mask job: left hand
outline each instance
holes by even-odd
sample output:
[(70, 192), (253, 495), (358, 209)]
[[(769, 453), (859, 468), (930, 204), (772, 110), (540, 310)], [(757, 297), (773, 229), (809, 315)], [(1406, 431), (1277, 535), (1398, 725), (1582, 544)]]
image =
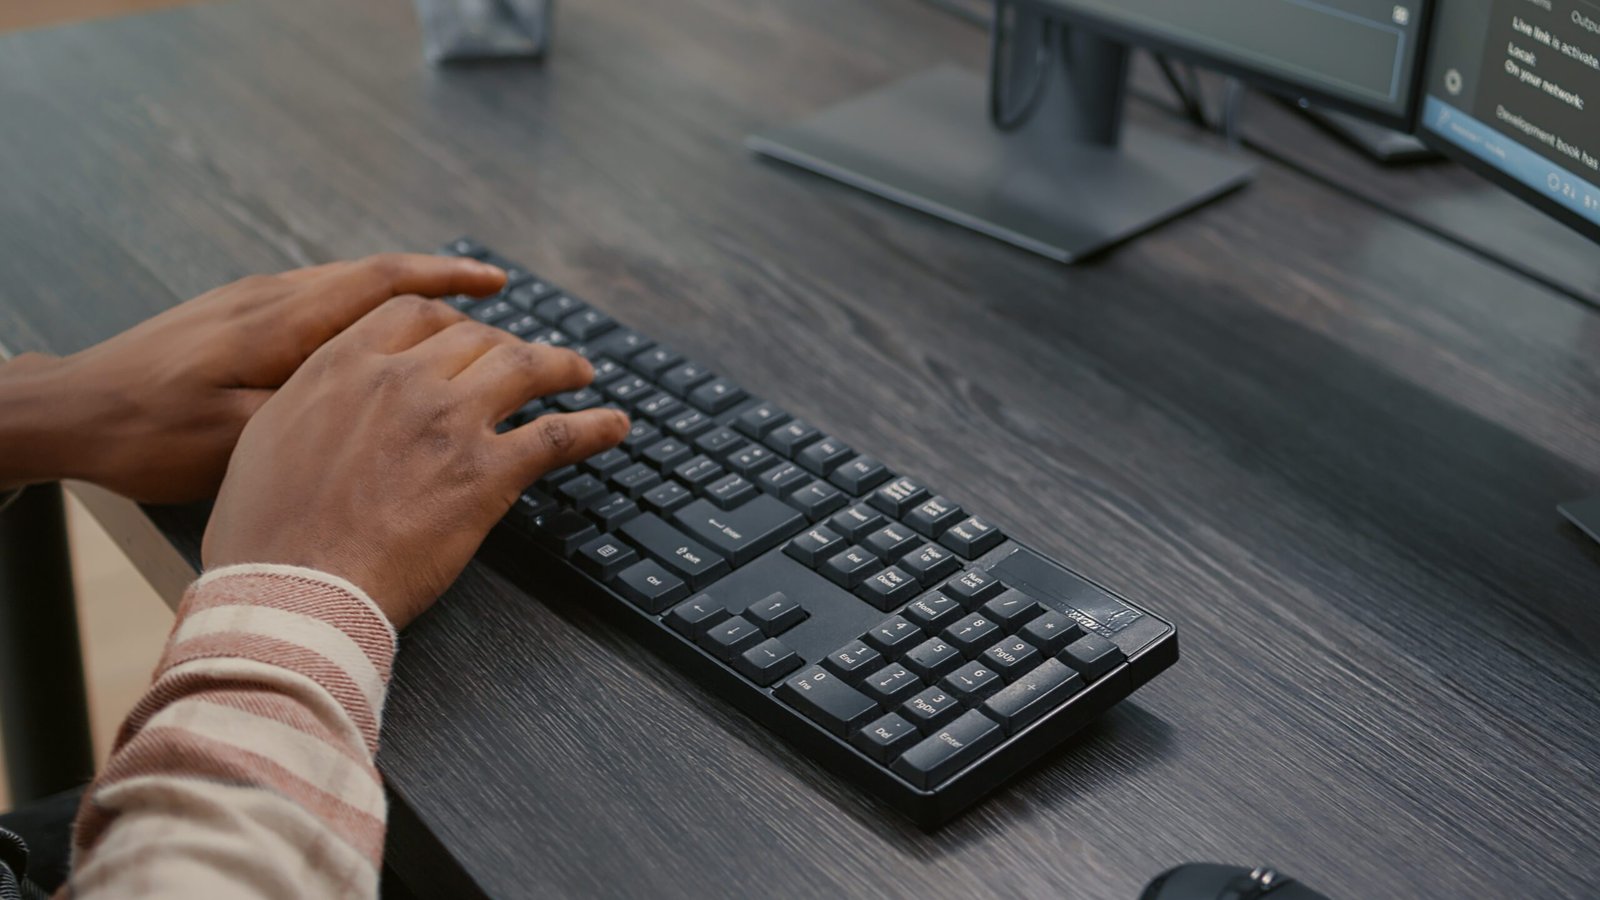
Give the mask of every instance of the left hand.
[(376, 307), (399, 295), (491, 294), (505, 283), (502, 270), (470, 259), (424, 255), (386, 254), (271, 275), (251, 276), (197, 297), (102, 343), (65, 358), (22, 357), (8, 365), (30, 382), (40, 416), (52, 419), (35, 427), (27, 472), (8, 474), (14, 483), (69, 478), (88, 480), (138, 501), (158, 503), (186, 502), (215, 495), (240, 432), (255, 411), (320, 347)]

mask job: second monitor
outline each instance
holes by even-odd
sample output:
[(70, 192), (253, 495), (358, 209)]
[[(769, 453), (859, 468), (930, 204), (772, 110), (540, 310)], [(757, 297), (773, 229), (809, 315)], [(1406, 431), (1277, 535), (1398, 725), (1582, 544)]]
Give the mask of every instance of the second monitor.
[(1073, 263), (1165, 222), (1248, 182), (1255, 169), (1250, 162), (1195, 135), (1179, 138), (1123, 122), (1132, 46), (1145, 46), (1241, 75), (1263, 86), (1402, 126), (1414, 116), (1414, 85), (1424, 7), (1421, 0), (1398, 3), (1370, 0), (1220, 0), (1198, 5), (1189, 0), (999, 0), (993, 17), (990, 71), (984, 78), (945, 66), (827, 109), (805, 122), (753, 136), (752, 149), (1061, 261)]

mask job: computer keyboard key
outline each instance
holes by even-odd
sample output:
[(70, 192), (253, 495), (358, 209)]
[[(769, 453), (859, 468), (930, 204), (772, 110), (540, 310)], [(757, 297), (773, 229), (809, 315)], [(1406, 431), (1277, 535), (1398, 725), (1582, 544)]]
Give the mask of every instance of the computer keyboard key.
[(781, 634), (808, 618), (809, 614), (800, 604), (791, 599), (784, 593), (779, 591), (751, 604), (742, 615), (757, 625), (766, 634), (770, 636)]
[(881, 462), (866, 456), (858, 456), (839, 465), (828, 477), (830, 482), (853, 497), (861, 495), (875, 488), (890, 478), (890, 472)]
[(863, 635), (863, 639), (875, 646), (889, 659), (897, 659), (907, 651), (922, 641), (924, 636), (919, 628), (911, 621), (900, 615), (895, 615), (883, 621)]
[(666, 481), (645, 492), (639, 502), (646, 509), (654, 513), (665, 515), (692, 501), (693, 495), (687, 488), (673, 481)]
[(986, 663), (1009, 681), (1037, 665), (1043, 659), (1038, 650), (1026, 642), (1013, 637), (1007, 637), (987, 649), (980, 655), (979, 660)]
[(654, 387), (641, 376), (633, 375), (619, 378), (614, 380), (604, 388), (604, 393), (612, 399), (630, 404), (639, 399), (648, 396), (654, 392)]
[(487, 259), (491, 254), (489, 248), (477, 241), (468, 237), (462, 237), (450, 242), (442, 251), (447, 255), (466, 256), (481, 260)]
[(923, 686), (914, 673), (902, 665), (890, 664), (868, 676), (861, 685), (862, 692), (882, 706), (891, 709), (922, 688)]
[(901, 662), (916, 673), (923, 680), (930, 683), (935, 682), (946, 673), (965, 664), (965, 659), (959, 649), (940, 638), (934, 637), (926, 640), (907, 651)]
[(991, 642), (1002, 635), (998, 625), (981, 615), (969, 615), (957, 620), (947, 627), (943, 634), (946, 640), (958, 647), (967, 657), (975, 656)]
[(620, 534), (644, 553), (687, 581), (691, 589), (700, 590), (713, 581), (728, 573), (730, 567), (727, 560), (709, 550), (653, 514), (646, 513), (623, 524), (619, 529)]
[(746, 395), (742, 388), (725, 378), (715, 378), (693, 389), (688, 398), (692, 405), (711, 415), (718, 415), (732, 408), (744, 399)]
[(972, 705), (999, 691), (1005, 684), (1000, 675), (981, 661), (972, 661), (951, 671), (940, 681), (940, 685), (954, 693), (966, 703)]
[(976, 709), (962, 715), (949, 725), (937, 731), (906, 751), (892, 765), (893, 770), (917, 787), (925, 789), (938, 785), (997, 745), (1003, 738), (1001, 727)]
[(831, 557), (817, 570), (832, 582), (848, 590), (852, 590), (869, 576), (883, 567), (881, 562), (873, 553), (858, 545), (853, 545)]
[(1008, 733), (1019, 730), (1081, 691), (1085, 685), (1082, 676), (1057, 660), (1050, 659), (1022, 675), (1011, 684), (988, 698), (982, 708), (985, 713), (1002, 723)]
[(1043, 608), (1031, 596), (1012, 588), (1008, 588), (982, 605), (982, 612), (1000, 624), (1006, 632), (1015, 632), (1024, 624), (1043, 612)]
[(640, 514), (639, 506), (628, 498), (620, 494), (613, 493), (591, 505), (585, 512), (604, 531), (611, 531), (624, 522)]
[(609, 494), (606, 485), (592, 475), (582, 474), (577, 477), (566, 480), (556, 488), (556, 495), (566, 504), (580, 510), (585, 509)]
[(766, 447), (751, 445), (735, 452), (728, 460), (728, 467), (733, 471), (748, 479), (753, 479), (762, 472), (778, 463), (779, 458)]
[(742, 566), (764, 553), (779, 546), (805, 526), (804, 518), (793, 509), (769, 497), (757, 496), (749, 502), (730, 510), (724, 510), (705, 499), (696, 499), (673, 512), (673, 519), (690, 534), (712, 547), (715, 551), (732, 560), (733, 566)]
[(943, 589), (946, 594), (964, 605), (967, 609), (972, 609), (991, 598), (998, 595), (1005, 589), (1005, 585), (993, 576), (984, 571), (973, 569), (953, 578), (944, 585)]
[(493, 325), (518, 315), (520, 311), (510, 304), (502, 300), (496, 300), (479, 305), (469, 313), (470, 317), (482, 323)]
[(739, 432), (754, 440), (762, 440), (772, 430), (790, 420), (789, 414), (770, 403), (763, 402), (741, 413), (735, 421), (734, 426)]
[(639, 420), (634, 420), (627, 435), (623, 439), (619, 445), (621, 449), (637, 458), (645, 449), (660, 440), (662, 436), (658, 428), (651, 423)]
[(524, 337), (526, 342), (558, 347), (568, 347), (572, 342), (570, 337), (555, 327), (548, 326), (530, 333)]
[(765, 470), (755, 477), (754, 481), (762, 491), (784, 499), (812, 481), (810, 475), (797, 465), (790, 463), (781, 463), (775, 467)]
[(863, 503), (843, 510), (831, 517), (828, 522), (830, 528), (852, 542), (859, 542), (867, 535), (885, 525), (887, 520), (876, 510)]
[(889, 516), (898, 519), (928, 496), (927, 490), (916, 482), (908, 478), (901, 477), (884, 484), (870, 495), (869, 500), (872, 506)]
[(565, 318), (585, 308), (585, 304), (575, 298), (565, 294), (557, 294), (539, 302), (534, 306), (533, 313), (549, 325), (560, 325)]
[(900, 707), (900, 714), (915, 725), (919, 730), (925, 733), (942, 726), (959, 715), (962, 709), (962, 704), (953, 694), (939, 687), (931, 687), (923, 690), (904, 701)]
[(854, 452), (848, 445), (832, 437), (822, 437), (799, 452), (794, 459), (806, 469), (819, 477), (826, 477), (843, 462), (852, 456)]
[(535, 316), (527, 313), (502, 321), (499, 326), (516, 337), (525, 338), (543, 326)]
[(566, 392), (555, 395), (552, 399), (553, 404), (565, 412), (575, 412), (593, 408), (602, 404), (605, 399), (599, 392), (590, 387), (586, 387), (575, 391)]
[(845, 505), (847, 498), (837, 489), (820, 480), (814, 480), (787, 496), (786, 501), (804, 515), (808, 521), (815, 522)]
[(542, 491), (537, 489), (531, 489), (519, 496), (507, 515), (508, 519), (526, 530), (536, 529), (543, 517), (555, 511), (558, 507), (555, 501)]
[(917, 536), (907, 528), (897, 523), (891, 523), (867, 536), (860, 543), (886, 561), (897, 559), (917, 544)]
[(458, 294), (443, 298), (441, 298), (444, 303), (459, 312), (470, 314), (480, 301), (481, 298), (474, 297), (462, 294)]
[(700, 593), (676, 606), (665, 617), (666, 623), (675, 631), (687, 637), (696, 638), (713, 626), (731, 617), (731, 613), (720, 603), (706, 593)]
[(861, 640), (856, 640), (834, 651), (824, 658), (823, 664), (839, 676), (853, 683), (860, 681), (883, 664), (883, 657), (881, 653)]
[(746, 650), (734, 661), (737, 669), (761, 687), (766, 687), (792, 672), (803, 664), (800, 657), (776, 638), (771, 638)]
[(759, 494), (754, 485), (741, 476), (730, 474), (709, 483), (704, 494), (714, 504), (725, 511), (736, 508)]
[(851, 736), (851, 744), (880, 763), (888, 763), (922, 737), (917, 728), (898, 714), (890, 713), (868, 724)]
[(1003, 533), (998, 529), (979, 517), (972, 516), (949, 528), (940, 539), (940, 543), (968, 559), (977, 557), (999, 545), (1004, 539)]
[(579, 341), (590, 341), (615, 327), (616, 323), (608, 316), (591, 307), (572, 314), (561, 320), (560, 327)]
[(653, 346), (653, 341), (627, 328), (615, 328), (600, 337), (589, 345), (594, 356), (606, 356), (627, 363), (639, 353)]
[(820, 432), (809, 424), (799, 420), (792, 420), (770, 431), (763, 440), (765, 444), (775, 452), (787, 458), (792, 458), (801, 450), (821, 437)]
[(692, 450), (681, 441), (674, 438), (665, 438), (644, 450), (639, 458), (663, 471), (669, 471), (694, 456)]
[(652, 379), (658, 378), (661, 374), (682, 361), (683, 356), (667, 347), (656, 346), (632, 356), (628, 362), (630, 367)]
[(588, 458), (583, 462), (582, 467), (595, 476), (602, 479), (608, 478), (613, 474), (632, 464), (631, 458), (624, 452), (616, 448), (612, 448)]
[(1081, 673), (1086, 681), (1094, 681), (1118, 665), (1126, 658), (1119, 647), (1101, 635), (1090, 633), (1068, 644), (1057, 656), (1059, 660)]
[(644, 462), (637, 462), (613, 474), (609, 481), (615, 489), (631, 499), (637, 500), (647, 492), (661, 483), (661, 475), (654, 469)]
[(1054, 656), (1069, 643), (1078, 639), (1085, 633), (1079, 623), (1062, 613), (1050, 610), (1031, 620), (1018, 631), (1018, 636), (1039, 648), (1045, 655)]
[(684, 440), (688, 441), (709, 430), (715, 426), (714, 420), (699, 411), (681, 411), (668, 419), (665, 426), (667, 433)]
[(627, 371), (615, 361), (609, 358), (603, 358), (591, 362), (595, 374), (590, 386), (601, 388), (628, 375)]
[(926, 631), (933, 632), (940, 630), (960, 617), (964, 611), (962, 605), (938, 591), (933, 591), (909, 603), (901, 613)]
[(830, 555), (843, 547), (843, 538), (823, 526), (817, 526), (803, 533), (790, 542), (785, 549), (787, 555), (814, 569)]
[(943, 496), (935, 496), (915, 506), (904, 517), (905, 523), (929, 540), (936, 540), (965, 515), (963, 510)]
[(746, 444), (745, 439), (731, 429), (724, 427), (715, 427), (696, 436), (693, 442), (696, 448), (718, 460), (724, 460), (735, 451)]
[(577, 477), (581, 472), (577, 465), (567, 465), (548, 472), (536, 483), (547, 491), (553, 492), (555, 487), (567, 480)]
[(782, 683), (775, 693), (778, 698), (796, 708), (805, 716), (841, 738), (846, 738), (879, 714), (877, 703), (836, 676), (819, 666), (812, 666), (790, 677)]
[(536, 278), (532, 279), (516, 285), (506, 290), (504, 299), (525, 313), (532, 313), (537, 303), (549, 296), (554, 290), (553, 286)]
[(663, 372), (657, 380), (661, 387), (679, 398), (687, 397), (692, 390), (712, 378), (714, 374), (705, 367), (693, 362), (684, 362), (670, 368)]
[(763, 638), (762, 630), (753, 623), (741, 616), (733, 616), (711, 627), (697, 637), (697, 641), (714, 655), (726, 662), (731, 662), (743, 652), (761, 642)]
[(563, 509), (543, 517), (535, 531), (535, 535), (540, 542), (565, 557), (571, 557), (580, 546), (598, 535), (598, 531), (590, 521), (575, 511)]
[(704, 489), (712, 482), (723, 476), (724, 471), (721, 465), (703, 454), (690, 458), (673, 469), (673, 476), (697, 493), (704, 493)]
[(689, 587), (678, 577), (668, 572), (657, 561), (644, 559), (623, 570), (612, 583), (614, 588), (627, 599), (648, 613), (658, 614), (664, 609), (688, 595)]
[(603, 581), (610, 580), (627, 567), (639, 559), (637, 552), (618, 539), (609, 535), (603, 535), (586, 543), (578, 549), (575, 558), (581, 568)]
[(960, 566), (959, 560), (947, 550), (935, 544), (928, 543), (912, 551), (901, 558), (899, 565), (915, 578), (920, 584), (927, 585), (942, 581), (958, 570)]
[(855, 589), (855, 593), (878, 609), (884, 611), (895, 610), (917, 595), (919, 589), (917, 582), (903, 570), (896, 566), (891, 566), (868, 577)]
[(639, 414), (659, 423), (664, 421), (685, 408), (680, 401), (663, 392), (658, 392), (637, 402), (635, 408)]

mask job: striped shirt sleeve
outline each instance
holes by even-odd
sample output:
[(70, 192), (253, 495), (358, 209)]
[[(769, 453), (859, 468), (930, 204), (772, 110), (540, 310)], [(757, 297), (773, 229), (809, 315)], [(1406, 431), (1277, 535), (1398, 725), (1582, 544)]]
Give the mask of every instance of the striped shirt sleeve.
[(361, 589), (335, 576), (296, 567), (255, 565), (223, 568), (205, 574), (186, 593), (151, 687), (121, 728), (108, 763), (86, 795), (75, 826), (73, 871), (61, 895), (87, 900), (135, 896), (278, 897), (377, 897), (387, 806), (375, 764), (382, 705), (396, 647), (396, 631)]

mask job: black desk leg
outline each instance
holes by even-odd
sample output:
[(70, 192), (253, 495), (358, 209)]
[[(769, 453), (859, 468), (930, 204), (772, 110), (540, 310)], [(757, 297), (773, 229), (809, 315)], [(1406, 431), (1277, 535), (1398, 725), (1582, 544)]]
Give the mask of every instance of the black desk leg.
[(0, 514), (0, 725), (3, 729), (6, 770), (12, 802), (17, 805), (83, 784), (94, 773), (85, 684), (61, 488), (55, 484), (30, 487)]

